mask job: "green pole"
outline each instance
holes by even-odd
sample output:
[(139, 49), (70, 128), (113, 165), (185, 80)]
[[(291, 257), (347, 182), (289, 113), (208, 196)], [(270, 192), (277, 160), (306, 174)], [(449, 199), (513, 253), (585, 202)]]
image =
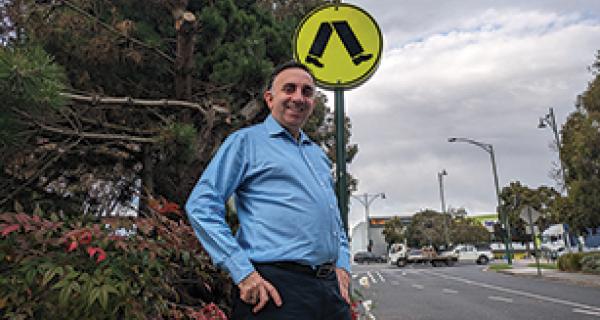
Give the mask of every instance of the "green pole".
[(337, 177), (336, 189), (339, 209), (344, 227), (344, 228), (348, 235), (348, 199), (347, 188), (346, 165), (345, 130), (344, 96), (344, 91), (340, 88), (336, 88), (334, 92), (335, 121), (336, 127), (336, 179)]

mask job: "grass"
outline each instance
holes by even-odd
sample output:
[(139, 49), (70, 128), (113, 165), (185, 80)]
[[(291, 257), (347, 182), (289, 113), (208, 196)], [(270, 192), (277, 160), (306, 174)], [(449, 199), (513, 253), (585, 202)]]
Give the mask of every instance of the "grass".
[(506, 263), (496, 263), (498, 264), (493, 264), (489, 265), (489, 269), (495, 271), (499, 270), (512, 269), (512, 265), (510, 265)]
[[(553, 263), (540, 263), (540, 268), (543, 269), (558, 269), (557, 264)], [(537, 264), (535, 263), (531, 263), (527, 265), (528, 267), (537, 268)]]

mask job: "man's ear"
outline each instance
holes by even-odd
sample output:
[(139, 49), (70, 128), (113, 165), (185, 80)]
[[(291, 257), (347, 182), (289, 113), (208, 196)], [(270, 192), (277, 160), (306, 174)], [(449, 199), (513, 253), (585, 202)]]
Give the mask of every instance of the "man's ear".
[(266, 90), (263, 95), (264, 100), (268, 108), (271, 109), (272, 101), (273, 97), (271, 92), (270, 90)]

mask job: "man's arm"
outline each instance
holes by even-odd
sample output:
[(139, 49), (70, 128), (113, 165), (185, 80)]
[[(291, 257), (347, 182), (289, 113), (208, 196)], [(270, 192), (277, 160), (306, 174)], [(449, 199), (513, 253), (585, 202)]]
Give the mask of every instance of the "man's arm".
[(233, 133), (222, 145), (205, 170), (192, 192), (185, 206), (191, 225), (196, 235), (216, 265), (225, 269), (231, 274), (233, 281), (237, 284), (255, 270), (247, 255), (234, 238), (230, 228), (225, 221), (225, 203), (235, 190), (242, 183), (247, 164), (247, 154), (245, 150), (247, 144), (243, 135)]

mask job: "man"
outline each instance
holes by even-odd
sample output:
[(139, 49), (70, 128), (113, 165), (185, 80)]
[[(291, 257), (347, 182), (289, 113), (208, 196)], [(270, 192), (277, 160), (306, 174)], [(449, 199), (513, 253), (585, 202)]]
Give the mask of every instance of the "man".
[[(348, 286), (350, 266), (348, 244), (342, 225), (333, 188), (329, 161), (321, 148), (309, 139), (301, 129), (313, 110), (315, 90), (314, 80), (307, 66), (294, 62), (289, 62), (275, 69), (263, 97), (271, 113), (263, 123), (237, 131), (228, 137), (210, 163), (192, 192), (185, 207), (190, 221), (201, 243), (217, 265), (229, 271), (236, 286), (233, 298), (233, 319), (350, 319)], [(240, 227), (234, 238), (225, 220), (225, 202), (234, 193)]]

